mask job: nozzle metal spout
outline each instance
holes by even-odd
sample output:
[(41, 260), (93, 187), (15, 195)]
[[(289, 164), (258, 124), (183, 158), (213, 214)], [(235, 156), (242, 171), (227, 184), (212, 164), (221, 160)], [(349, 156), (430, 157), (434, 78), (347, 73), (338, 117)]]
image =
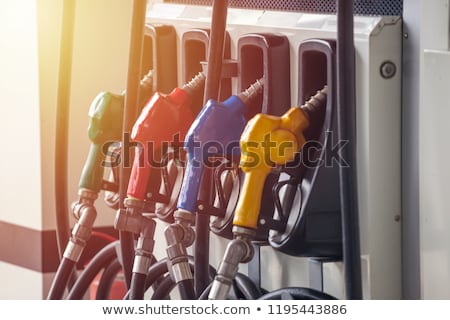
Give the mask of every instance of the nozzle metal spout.
[(202, 89), (205, 83), (206, 77), (203, 72), (199, 72), (198, 74), (187, 83), (183, 85), (182, 89), (192, 96), (197, 91), (200, 89)]
[(328, 91), (328, 86), (323, 86), (325, 87), (321, 90), (320, 90), (306, 102), (301, 106), (301, 109), (304, 110), (309, 117), (313, 114), (318, 112), (318, 111), (326, 106), (327, 97)]
[(245, 104), (247, 104), (262, 93), (264, 85), (264, 80), (265, 79), (261, 78), (257, 80), (247, 88), (247, 89), (237, 95)]

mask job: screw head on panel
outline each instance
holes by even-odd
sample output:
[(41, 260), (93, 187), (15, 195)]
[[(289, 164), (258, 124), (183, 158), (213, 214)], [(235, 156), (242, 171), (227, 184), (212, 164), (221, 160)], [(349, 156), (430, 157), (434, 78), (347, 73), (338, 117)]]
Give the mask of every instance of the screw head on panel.
[(382, 77), (386, 79), (390, 79), (394, 77), (397, 69), (395, 64), (393, 62), (389, 61), (384, 61), (380, 67), (380, 72)]

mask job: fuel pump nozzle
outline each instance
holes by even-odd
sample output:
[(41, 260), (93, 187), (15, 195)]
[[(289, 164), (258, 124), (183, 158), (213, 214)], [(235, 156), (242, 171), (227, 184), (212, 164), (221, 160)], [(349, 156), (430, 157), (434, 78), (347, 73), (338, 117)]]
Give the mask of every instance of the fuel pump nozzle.
[[(108, 92), (102, 92), (93, 100), (88, 113), (89, 119), (88, 134), (91, 144), (87, 159), (83, 168), (79, 184), (80, 190), (89, 190), (97, 194), (101, 190), (103, 178), (104, 167), (103, 163), (105, 160), (108, 146), (114, 142), (121, 141), (122, 137), (122, 123), (124, 108), (124, 94), (115, 94)], [(153, 72), (151, 71), (140, 81), (140, 107), (149, 98), (152, 92)]]
[[(176, 134), (183, 136), (187, 131), (194, 120), (196, 113), (192, 104), (194, 95), (198, 92), (202, 91), (204, 85), (205, 77), (203, 73), (200, 73), (181, 88), (176, 88), (168, 95), (160, 93), (155, 93), (143, 110), (138, 119), (133, 127), (131, 135), (132, 140), (141, 143), (142, 147), (139, 151), (134, 161), (127, 192), (127, 197), (143, 201), (145, 199), (147, 187), (152, 161), (157, 159), (150, 159), (152, 151), (156, 152), (161, 149), (163, 143), (167, 143), (171, 142)], [(144, 161), (142, 164), (142, 155)]]
[[(73, 229), (71, 238), (64, 254), (64, 257), (77, 262), (85, 245), (91, 234), (91, 230), (97, 214), (94, 204), (103, 185), (104, 163), (109, 146), (113, 143), (121, 140), (122, 130), (122, 121), (124, 109), (124, 93), (120, 95), (107, 92), (102, 92), (93, 101), (88, 112), (89, 118), (88, 134), (91, 144), (86, 162), (83, 168), (79, 184), (79, 200), (72, 205), (72, 211), (77, 221)], [(139, 105), (142, 106), (152, 93), (153, 72), (150, 70), (140, 82), (140, 98)]]
[(196, 210), (197, 198), (204, 169), (209, 162), (209, 156), (218, 155), (233, 158), (240, 156), (240, 151), (237, 144), (244, 128), (248, 121), (246, 117), (247, 111), (247, 104), (253, 99), (262, 93), (263, 84), (263, 80), (259, 79), (247, 89), (237, 95), (232, 96), (223, 102), (219, 102), (212, 99), (208, 101), (189, 130), (186, 136), (185, 147), (188, 157), (188, 161), (181, 191), (177, 207), (180, 210), (193, 214)]
[(264, 183), (267, 176), (275, 166), (283, 165), (293, 160), (297, 151), (301, 150), (306, 141), (304, 131), (309, 127), (310, 119), (314, 114), (316, 110), (326, 106), (327, 86), (302, 106), (291, 108), (281, 117), (259, 114), (250, 120), (242, 134), (240, 143), (241, 149), (241, 157), (240, 166), (245, 173), (244, 183), (235, 212), (233, 223), (233, 230), (234, 238), (228, 245), (223, 259), (220, 265), (209, 295), (209, 299), (226, 299), (238, 269), (238, 265), (249, 261), (253, 254), (251, 242), (256, 232)]
[(165, 233), (167, 244), (168, 261), (171, 266), (175, 280), (179, 287), (181, 295), (186, 299), (191, 299), (195, 298), (192, 282), (193, 277), (189, 266), (186, 248), (193, 244), (195, 235), (192, 226), (195, 220), (194, 214), (197, 210), (197, 201), (201, 182), (204, 171), (209, 162), (209, 156), (219, 156), (231, 158), (239, 157), (240, 153), (238, 143), (240, 137), (247, 122), (247, 104), (262, 93), (263, 81), (261, 78), (243, 92), (237, 95), (232, 96), (222, 103), (210, 98), (188, 131), (185, 141), (185, 149), (187, 153), (187, 165), (177, 206), (178, 210), (174, 213), (175, 223), (167, 227)]
[[(91, 104), (88, 115), (89, 115), (88, 135), (91, 143), (87, 159), (83, 168), (79, 184), (79, 200), (72, 205), (72, 211), (77, 221), (73, 230), (71, 239), (63, 256), (77, 262), (85, 244), (91, 234), (90, 230), (95, 220), (97, 214), (94, 204), (103, 185), (104, 163), (109, 146), (113, 143), (121, 140), (122, 130), (122, 121), (124, 109), (124, 93), (120, 95), (107, 92), (103, 92), (98, 95)], [(152, 92), (153, 72), (149, 71), (140, 83), (140, 97), (139, 106), (143, 105)], [(79, 231), (84, 229), (88, 230), (87, 232)], [(89, 218), (83, 217), (89, 214)], [(89, 224), (85, 223), (89, 220)]]

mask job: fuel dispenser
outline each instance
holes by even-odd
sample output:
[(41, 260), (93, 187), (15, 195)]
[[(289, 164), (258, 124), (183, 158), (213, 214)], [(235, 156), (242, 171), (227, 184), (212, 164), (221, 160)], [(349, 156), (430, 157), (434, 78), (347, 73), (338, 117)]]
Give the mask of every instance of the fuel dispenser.
[[(73, 268), (91, 231), (96, 213), (93, 205), (100, 190), (106, 190), (119, 196), (115, 225), (121, 239), (104, 247), (85, 269), (69, 293), (69, 299), (80, 299), (96, 274), (103, 269), (105, 276), (101, 282), (102, 292), (110, 285), (111, 275), (123, 268), (128, 288), (126, 299), (143, 299), (148, 288), (153, 287), (153, 299), (166, 299), (176, 286), (182, 299), (304, 299), (335, 299), (324, 290), (323, 267), (327, 262), (343, 262), (346, 298), (362, 299), (361, 252), (372, 254), (365, 241), (362, 252), (359, 246), (360, 225), (366, 231), (367, 213), (360, 224), (358, 204), (368, 208), (365, 191), (360, 201), (356, 160), (363, 162), (358, 170), (367, 170), (365, 148), (356, 142), (357, 121), (366, 120), (368, 111), (378, 114), (372, 96), (355, 109), (355, 69), (353, 1), (336, 1), (337, 28), (326, 18), (323, 24), (305, 19), (280, 21), (281, 27), (271, 25), (275, 11), (253, 13), (269, 32), (261, 32), (258, 25), (242, 27), (232, 19), (232, 27), (227, 28), (228, 1), (213, 1), (213, 18), (209, 26), (201, 19), (195, 22), (189, 18), (191, 4), (198, 12), (204, 12), (196, 1), (157, 1), (161, 7), (180, 2), (179, 11), (169, 10), (164, 21), (175, 26), (158, 25), (157, 6), (151, 8), (149, 15), (156, 23), (144, 28), (153, 36), (134, 40), (136, 55), (140, 45), (155, 53), (152, 59), (141, 62), (130, 54), (130, 68), (152, 70), (143, 83), (156, 92), (150, 99), (133, 91), (128, 104), (122, 95), (105, 95), (98, 98), (90, 113), (91, 121), (89, 136), (93, 142), (80, 184), (80, 201), (73, 207), (79, 221), (67, 250), (70, 263), (63, 262), (61, 268)], [(311, 287), (294, 284), (266, 292), (259, 275), (265, 262), (259, 254), (262, 248), (301, 258), (308, 258), (320, 271), (310, 268)], [(105, 182), (100, 164), (111, 142), (120, 141), (126, 131), (131, 131), (131, 140), (136, 146), (131, 170), (121, 166), (115, 182)], [(216, 270), (209, 264), (210, 230), (229, 244)], [(159, 221), (169, 224), (164, 230), (167, 257), (156, 261), (153, 253), (155, 244), (154, 233)], [(49, 299), (61, 298), (70, 276), (69, 272), (58, 272)], [(379, 33), (387, 25), (398, 31), (398, 19), (374, 19), (366, 23), (372, 28), (377, 22)], [(183, 52), (180, 69), (167, 61), (177, 59), (174, 40), (179, 34)], [(133, 100), (137, 97), (148, 101), (138, 117), (133, 117)], [(371, 66), (383, 61), (371, 61), (370, 76), (356, 74), (363, 82), (380, 83)], [(374, 142), (373, 125), (369, 129), (357, 127), (365, 142)], [(240, 263), (250, 263), (248, 275), (239, 272)], [(291, 93), (298, 94), (298, 107), (292, 107)], [(181, 74), (185, 86), (177, 88), (177, 73)], [(396, 37), (387, 36), (380, 41), (382, 47)], [(169, 42), (172, 46), (169, 57), (163, 56)], [(359, 31), (365, 37), (377, 37), (371, 32)], [(274, 3), (257, 3), (272, 10)], [(231, 1), (229, 6), (240, 7), (243, 3)], [(188, 255), (188, 248), (194, 244), (194, 255)], [(362, 56), (375, 59), (363, 49)], [(125, 158), (124, 139), (120, 156)], [(385, 59), (394, 59), (389, 50)]]

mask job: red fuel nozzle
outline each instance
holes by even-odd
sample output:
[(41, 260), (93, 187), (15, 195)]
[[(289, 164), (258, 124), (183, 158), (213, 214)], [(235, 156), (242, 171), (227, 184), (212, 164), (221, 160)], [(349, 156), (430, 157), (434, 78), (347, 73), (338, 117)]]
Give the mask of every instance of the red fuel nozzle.
[(160, 93), (155, 93), (144, 108), (132, 129), (131, 139), (140, 144), (135, 157), (127, 191), (128, 197), (140, 200), (144, 200), (146, 196), (147, 186), (151, 169), (153, 167), (161, 164), (161, 150), (164, 144), (171, 144), (177, 140), (182, 141), (192, 123), (196, 116), (193, 111), (192, 104), (194, 95), (203, 88), (205, 77), (201, 72), (182, 88), (176, 88), (168, 95)]

